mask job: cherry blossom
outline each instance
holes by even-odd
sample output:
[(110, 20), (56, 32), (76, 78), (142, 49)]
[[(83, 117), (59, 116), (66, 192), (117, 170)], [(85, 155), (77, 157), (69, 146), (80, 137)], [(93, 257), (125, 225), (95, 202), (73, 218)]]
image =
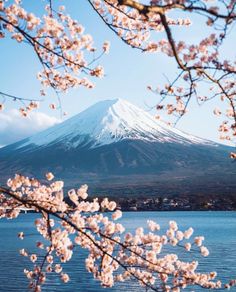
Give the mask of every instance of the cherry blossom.
[[(18, 43), (24, 42), (31, 46), (42, 66), (42, 71), (36, 75), (43, 87), (52, 87), (57, 93), (64, 92), (71, 88), (82, 86), (90, 89), (94, 87), (93, 83), (87, 76), (102, 78), (104, 74), (104, 70), (102, 66), (97, 64), (97, 60), (105, 53), (109, 52), (110, 43), (105, 41), (97, 58), (94, 54), (97, 50), (94, 45), (92, 36), (86, 33), (84, 28), (77, 20), (73, 19), (66, 13), (65, 8), (61, 6), (56, 10), (49, 3), (45, 7), (45, 14), (38, 16), (34, 13), (25, 9), (22, 1), (6, 1), (0, 0), (0, 37), (2, 42), (4, 38), (10, 37)], [(2, 96), (27, 103), (24, 108), (19, 109), (22, 115), (26, 116), (29, 111), (37, 107), (36, 102), (31, 100), (9, 95), (1, 92)], [(41, 89), (41, 95), (45, 96), (45, 91)], [(51, 109), (57, 106), (50, 105)], [(3, 104), (0, 108), (3, 109)]]
[[(42, 237), (42, 241), (35, 242), (39, 253), (31, 253), (23, 248), (19, 251), (20, 255), (28, 258), (33, 265), (32, 269), (25, 269), (24, 273), (28, 280), (30, 289), (34, 291), (41, 291), (41, 286), (45, 283), (49, 273), (56, 273), (64, 284), (70, 281), (70, 276), (64, 272), (61, 263), (67, 263), (72, 257), (76, 245), (89, 251), (85, 261), (86, 269), (105, 287), (112, 287), (116, 283), (134, 279), (143, 287), (155, 291), (180, 291), (189, 286), (200, 286), (207, 289), (220, 289), (224, 287), (228, 289), (236, 284), (236, 280), (231, 280), (224, 286), (220, 280), (216, 280), (216, 271), (201, 273), (197, 270), (198, 264), (197, 260), (183, 261), (178, 253), (185, 251), (192, 257), (191, 251), (199, 252), (203, 257), (209, 256), (209, 251), (203, 243), (205, 237), (199, 236), (191, 238), (194, 231), (191, 227), (186, 230), (180, 230), (178, 224), (173, 220), (169, 222), (169, 227), (165, 232), (157, 222), (151, 220), (147, 221), (147, 228), (139, 227), (132, 233), (125, 233), (125, 227), (120, 223), (115, 223), (122, 215), (115, 202), (106, 198), (99, 200), (95, 198), (88, 200), (88, 185), (82, 185), (78, 190), (72, 189), (67, 192), (70, 203), (64, 194), (63, 181), (55, 181), (52, 173), (46, 173), (47, 183), (43, 184), (37, 179), (17, 175), (13, 178), (8, 180), (6, 188), (0, 188), (0, 218), (14, 219), (20, 215), (21, 208), (28, 208), (40, 215), (35, 221), (35, 228)], [(19, 232), (18, 237), (22, 240), (29, 235)], [(176, 248), (176, 253), (168, 252), (171, 248)], [(44, 257), (40, 256), (44, 251)]]

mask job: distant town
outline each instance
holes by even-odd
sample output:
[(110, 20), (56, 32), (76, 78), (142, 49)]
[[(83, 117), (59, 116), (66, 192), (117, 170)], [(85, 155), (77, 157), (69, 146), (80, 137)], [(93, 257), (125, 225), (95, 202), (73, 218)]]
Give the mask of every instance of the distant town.
[(140, 184), (131, 182), (117, 184), (113, 183), (101, 185), (91, 185), (89, 188), (89, 192), (94, 197), (108, 197), (116, 201), (120, 208), (125, 211), (214, 211), (220, 210), (225, 211), (236, 211), (236, 185), (233, 174), (230, 179), (216, 177), (215, 181), (211, 180), (208, 176), (197, 177), (194, 179), (187, 178), (179, 181), (172, 179), (155, 182), (151, 181), (142, 182), (140, 176)]
[(212, 197), (200, 196), (196, 196), (188, 197), (190, 196), (168, 197), (156, 197), (158, 198), (151, 197), (145, 198), (141, 197), (135, 198), (113, 198), (117, 203), (119, 208), (120, 208), (124, 211), (236, 211), (236, 197), (228, 195), (229, 196), (218, 196)]

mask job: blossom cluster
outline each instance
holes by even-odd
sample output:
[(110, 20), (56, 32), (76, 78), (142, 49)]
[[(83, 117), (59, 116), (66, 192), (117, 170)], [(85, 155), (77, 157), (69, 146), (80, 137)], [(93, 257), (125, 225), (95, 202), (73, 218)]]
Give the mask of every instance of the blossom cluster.
[[(153, 40), (151, 32), (154, 31), (159, 32), (163, 32), (163, 25), (161, 22), (160, 16), (158, 13), (154, 13), (150, 12), (148, 16), (141, 14), (138, 10), (129, 8), (124, 5), (120, 5), (118, 0), (92, 0), (91, 3), (96, 10), (104, 20), (116, 33), (122, 40), (132, 47), (140, 49), (146, 52), (154, 52), (161, 51), (163, 46), (163, 42), (166, 44), (165, 40), (161, 40), (157, 41)], [(167, 20), (168, 25), (173, 26), (188, 26), (192, 23), (189, 18), (179, 18), (175, 19), (169, 18)]]
[[(136, 228), (135, 233), (125, 232), (124, 226), (116, 221), (123, 215), (115, 203), (107, 198), (99, 200), (95, 198), (88, 200), (88, 185), (83, 185), (78, 189), (71, 189), (64, 197), (63, 181), (55, 181), (53, 173), (46, 173), (47, 182), (43, 183), (36, 179), (17, 175), (7, 182), (8, 188), (0, 188), (0, 218), (14, 219), (19, 216), (21, 208), (28, 208), (36, 212), (40, 215), (35, 221), (35, 227), (43, 239), (36, 243), (39, 253), (33, 253), (22, 248), (19, 254), (30, 259), (33, 265), (31, 270), (25, 268), (24, 273), (29, 280), (29, 287), (36, 292), (40, 292), (42, 285), (46, 282), (49, 273), (57, 273), (63, 283), (67, 283), (70, 279), (69, 275), (63, 271), (63, 264), (69, 261), (72, 257), (75, 245), (88, 250), (88, 255), (85, 261), (86, 269), (105, 287), (112, 287), (115, 283), (134, 279), (143, 287), (156, 291), (173, 291), (177, 292), (187, 287), (196, 285), (208, 289), (224, 287), (220, 281), (216, 279), (216, 272), (201, 273), (197, 271), (198, 264), (197, 260), (183, 261), (177, 253), (172, 253), (173, 249), (184, 251), (199, 251), (203, 257), (207, 257), (210, 251), (204, 246), (204, 236), (193, 236), (193, 228), (181, 231), (175, 221), (170, 221), (166, 231), (161, 231), (160, 225), (152, 220), (148, 220), (146, 232), (142, 227)], [(233, 286), (236, 282), (233, 280), (226, 284), (225, 289)], [(20, 231), (18, 237), (23, 240), (27, 235)], [(42, 260), (42, 251), (44, 255)]]
[[(95, 57), (96, 48), (94, 46), (92, 36), (85, 33), (84, 27), (76, 20), (72, 18), (65, 11), (65, 7), (61, 5), (57, 11), (49, 5), (46, 5), (44, 15), (39, 17), (24, 8), (22, 1), (18, 0), (12, 1), (4, 1), (0, 0), (0, 39), (10, 36), (14, 40), (19, 43), (25, 42), (31, 46), (43, 68), (37, 75), (43, 87), (51, 87), (57, 92), (64, 92), (71, 88), (79, 86), (83, 86), (87, 88), (94, 88), (93, 82), (84, 75), (101, 78), (104, 74), (104, 69), (100, 65), (96, 65), (96, 61), (105, 53), (109, 53), (109, 42), (105, 42), (99, 56)], [(20, 111), (24, 116), (28, 111), (28, 106)], [(40, 92), (44, 95), (44, 89)]]

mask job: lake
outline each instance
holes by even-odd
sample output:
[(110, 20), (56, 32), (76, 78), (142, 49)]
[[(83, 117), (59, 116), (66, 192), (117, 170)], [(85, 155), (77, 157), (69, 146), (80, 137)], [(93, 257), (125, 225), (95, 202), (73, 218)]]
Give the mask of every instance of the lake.
[[(163, 232), (168, 225), (169, 220), (176, 220), (180, 229), (184, 230), (191, 226), (195, 229), (194, 235), (201, 235), (205, 236), (205, 245), (209, 248), (210, 256), (206, 258), (196, 255), (197, 260), (199, 260), (199, 270), (206, 271), (217, 271), (219, 279), (226, 281), (231, 278), (236, 278), (236, 212), (125, 212), (120, 222), (125, 226), (127, 231), (131, 231), (140, 226), (146, 226), (146, 221), (149, 219), (155, 220), (160, 224)], [(22, 214), (15, 220), (8, 220), (4, 219), (0, 220), (0, 250), (1, 254), (0, 261), (0, 292), (23, 291), (28, 291), (27, 287), (28, 283), (23, 273), (23, 268), (31, 266), (26, 258), (21, 257), (18, 253), (18, 249), (25, 248), (31, 252), (35, 250), (35, 241), (40, 239), (34, 227), (34, 220), (39, 216), (36, 214)], [(62, 284), (59, 279), (51, 275), (50, 278), (43, 287), (43, 291), (48, 292), (84, 292), (117, 291), (146, 291), (133, 282), (118, 284), (113, 288), (109, 289), (103, 289), (84, 268), (85, 251), (77, 247), (74, 253), (72, 260), (64, 265), (64, 271), (70, 275), (71, 281), (66, 284)], [(26, 238), (23, 242), (17, 238), (18, 231), (22, 231), (26, 234)], [(188, 288), (183, 291), (206, 291), (205, 289), (197, 288)], [(230, 291), (236, 291), (235, 287)]]

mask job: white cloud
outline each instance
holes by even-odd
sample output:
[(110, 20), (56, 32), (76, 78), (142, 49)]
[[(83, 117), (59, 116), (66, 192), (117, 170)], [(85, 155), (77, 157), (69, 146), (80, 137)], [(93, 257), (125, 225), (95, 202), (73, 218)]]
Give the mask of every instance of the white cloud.
[(22, 117), (18, 111), (15, 108), (14, 110), (6, 111), (0, 113), (0, 147), (13, 143), (30, 136), (36, 133), (44, 130), (60, 122), (60, 120), (54, 117), (45, 114), (41, 112), (31, 112), (28, 117)]

